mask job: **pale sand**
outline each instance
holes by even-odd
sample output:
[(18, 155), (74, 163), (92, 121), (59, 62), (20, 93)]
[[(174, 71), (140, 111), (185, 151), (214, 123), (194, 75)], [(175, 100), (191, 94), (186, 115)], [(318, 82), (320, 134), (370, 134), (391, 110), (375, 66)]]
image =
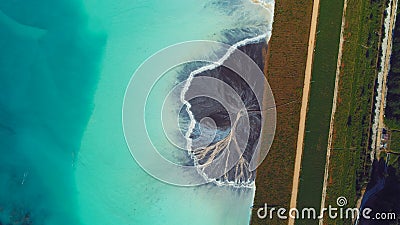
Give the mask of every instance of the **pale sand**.
[[(310, 86), (311, 79), (312, 67), (314, 55), (314, 51), (316, 35), (317, 24), (318, 20), (319, 6), (319, 0), (314, 0), (310, 31), (308, 49), (306, 66), (304, 84), (303, 91), (302, 104), (300, 114), (299, 130), (298, 135), (296, 155), (295, 165), (293, 178), (292, 195), (291, 194), (290, 208), (295, 208), (297, 203), (297, 198), (301, 165), (303, 148), (303, 144), (305, 129), (306, 115), (308, 107), (308, 102)], [(290, 217), (288, 224), (293, 225), (294, 223), (294, 219)]]
[(384, 66), (383, 78), (382, 85), (382, 98), (380, 106), (379, 119), (378, 126), (378, 130), (376, 138), (377, 138), (376, 145), (375, 150), (376, 148), (376, 157), (379, 158), (380, 152), (381, 139), (382, 133), (382, 129), (385, 127), (384, 122), (384, 118), (386, 102), (387, 86), (387, 79), (390, 68), (390, 61), (392, 50), (392, 39), (393, 34), (392, 30), (393, 30), (396, 17), (397, 5), (398, 0), (394, 0), (393, 2), (389, 27), (388, 38), (388, 46), (386, 50), (386, 60)]

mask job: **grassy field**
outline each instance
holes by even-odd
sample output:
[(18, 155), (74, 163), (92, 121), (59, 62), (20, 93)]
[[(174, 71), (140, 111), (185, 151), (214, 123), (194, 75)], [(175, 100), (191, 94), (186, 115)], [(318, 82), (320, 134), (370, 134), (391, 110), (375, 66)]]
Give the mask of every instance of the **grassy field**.
[(388, 164), (394, 166), (395, 168), (398, 163), (399, 158), (400, 154), (400, 131), (392, 131), (390, 136), (391, 136), (389, 147), (390, 152), (397, 153), (395, 154), (391, 154), (390, 157)]
[[(389, 146), (389, 149), (391, 152), (400, 153), (400, 94), (400, 20), (399, 18), (400, 14), (400, 10), (398, 10), (396, 24), (394, 30), (393, 46), (392, 50), (391, 65), (388, 77), (388, 81), (387, 86), (388, 88), (385, 113), (385, 123), (387, 127), (391, 130), (391, 138)], [(391, 154), (390, 159), (390, 165), (396, 165), (399, 158), (399, 154)]]
[[(386, 102), (385, 116), (385, 123), (391, 131), (390, 144), (389, 150), (393, 152), (400, 153), (400, 94), (400, 22), (399, 15), (400, 17), (400, 12), (398, 9), (396, 24), (393, 35), (394, 35), (393, 42), (392, 56), (390, 60), (390, 69), (389, 73), (387, 87), (388, 85), (388, 90)], [(399, 159), (399, 155), (392, 154), (390, 158), (390, 165), (396, 165), (396, 161)]]
[[(320, 208), (327, 146), (332, 104), (335, 82), (338, 52), (339, 48), (340, 30), (343, 11), (343, 0), (334, 0), (330, 1), (320, 1), (320, 10), (317, 37), (316, 43), (309, 102), (306, 124), (306, 133), (305, 137), (299, 188), (297, 203), (299, 209), (306, 207)], [(318, 224), (318, 220), (297, 220), (295, 224)]]
[[(345, 41), (343, 48), (343, 55), (341, 67), (337, 108), (335, 116), (334, 125), (333, 147), (331, 153), (328, 183), (326, 204), (336, 206), (336, 199), (342, 195), (347, 198), (349, 207), (354, 207), (362, 189), (366, 184), (369, 173), (370, 161), (368, 157), (369, 150), (370, 130), (372, 106), (374, 87), (377, 71), (377, 65), (379, 53), (379, 46), (385, 0), (381, 1), (359, 0), (348, 1), (346, 17), (346, 24), (344, 32)], [(328, 220), (326, 224), (352, 224), (350, 220)]]
[(254, 204), (255, 206), (252, 215), (251, 224), (284, 224), (288, 221), (278, 220), (262, 220), (257, 217), (257, 209), (265, 203), (278, 205), (289, 208), (291, 194), (295, 155), (296, 151), (297, 137), (300, 114), (302, 92), (307, 53), (307, 48), (311, 21), (312, 1), (306, 0), (300, 0), (296, 1), (288, 0), (281, 0), (276, 2), (272, 37), (265, 55), (266, 59), (265, 72), (274, 94), (277, 106), (277, 126), (275, 140), (266, 159), (257, 170), (256, 186), (257, 186)]
[(400, 96), (400, 20), (399, 18), (400, 14), (399, 9), (397, 13), (397, 18), (395, 26), (393, 33), (393, 41), (392, 54), (390, 64), (390, 68), (387, 85), (388, 89), (387, 96), (387, 103), (385, 111), (386, 119), (391, 121), (392, 129), (400, 129), (400, 100), (399, 102)]
[(400, 153), (400, 132), (392, 132), (391, 137), (390, 150), (397, 153)]

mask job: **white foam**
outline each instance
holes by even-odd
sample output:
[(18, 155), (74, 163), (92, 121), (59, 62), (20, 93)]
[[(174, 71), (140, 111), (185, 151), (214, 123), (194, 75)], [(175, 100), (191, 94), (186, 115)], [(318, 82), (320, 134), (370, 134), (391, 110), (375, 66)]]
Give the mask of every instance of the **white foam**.
[(196, 124), (196, 121), (193, 114), (190, 109), (191, 109), (191, 104), (185, 100), (185, 95), (188, 90), (195, 75), (199, 74), (206, 71), (212, 70), (223, 64), (229, 57), (234, 51), (240, 47), (250, 44), (257, 43), (261, 42), (263, 39), (267, 41), (270, 37), (270, 33), (266, 33), (252, 38), (248, 38), (240, 41), (231, 46), (227, 51), (217, 62), (200, 68), (191, 72), (181, 93), (180, 100), (181, 98), (182, 103), (186, 105), (186, 110), (189, 116), (190, 120), (190, 124), (188, 130), (185, 135), (187, 142), (186, 146), (188, 150), (189, 154), (194, 161), (195, 166), (198, 168), (198, 172), (208, 181), (213, 182), (219, 186), (226, 185), (238, 187), (245, 187), (254, 188), (254, 180), (247, 179), (249, 180), (241, 184), (235, 181), (227, 181), (223, 182), (218, 180), (214, 178), (209, 178), (204, 172), (199, 169), (199, 165), (192, 151), (192, 140), (190, 137)]
[[(388, 41), (389, 32), (392, 32), (392, 30), (389, 31), (390, 22), (392, 9), (392, 0), (390, 0), (387, 8), (386, 9), (386, 17), (384, 23), (385, 31), (385, 36), (382, 42), (382, 53), (380, 65), (380, 70), (378, 73), (378, 83), (376, 100), (375, 105), (374, 118), (372, 128), (372, 137), (371, 152), (370, 157), (371, 155), (371, 161), (373, 161), (375, 157), (375, 150), (381, 146), (376, 146), (377, 134), (379, 128), (378, 126), (379, 124), (380, 106), (383, 100), (386, 107), (386, 99), (382, 95), (382, 89), (384, 84), (384, 80), (385, 62), (391, 58), (386, 59), (387, 54), (386, 53), (387, 51), (391, 51), (391, 45), (389, 45)], [(395, 12), (397, 15), (397, 7)], [(390, 68), (390, 62), (389, 65), (388, 71)], [(394, 29), (394, 25), (393, 27), (392, 29)]]

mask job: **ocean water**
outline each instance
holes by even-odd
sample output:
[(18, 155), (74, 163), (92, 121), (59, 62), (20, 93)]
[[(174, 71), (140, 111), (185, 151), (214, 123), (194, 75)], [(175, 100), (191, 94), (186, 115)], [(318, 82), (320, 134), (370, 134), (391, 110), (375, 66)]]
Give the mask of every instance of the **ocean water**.
[[(269, 38), (272, 22), (273, 2), (263, 5), (246, 0), (234, 0), (230, 1), (208, 0), (203, 1), (187, 0), (162, 1), (126, 0), (10, 1), (0, 0), (0, 48), (0, 134), (2, 156), (0, 160), (0, 223), (7, 224), (17, 221), (27, 221), (31, 224), (145, 224), (164, 225), (195, 224), (223, 225), (248, 224), (254, 195), (254, 188), (219, 187), (214, 184), (208, 184), (196, 187), (178, 187), (161, 182), (143, 171), (131, 156), (125, 141), (122, 126), (122, 107), (125, 90), (134, 72), (144, 60), (161, 49), (173, 44), (185, 41), (205, 39), (233, 44), (242, 40), (264, 34)], [(155, 97), (165, 95), (178, 78), (172, 73), (160, 81), (152, 93), (156, 100), (150, 101), (149, 108), (160, 103)], [(150, 121), (149, 126), (159, 126), (159, 124)], [(158, 145), (165, 146), (161, 139)], [(148, 135), (157, 137), (156, 132)]]
[(0, 224), (78, 224), (76, 189), (73, 164), (80, 147), (80, 141), (93, 108), (92, 99), (99, 76), (100, 64), (107, 36), (88, 23), (88, 18), (82, 10), (82, 4), (77, 1), (28, 1), (16, 0), (14, 1), (0, 1), (0, 142)]

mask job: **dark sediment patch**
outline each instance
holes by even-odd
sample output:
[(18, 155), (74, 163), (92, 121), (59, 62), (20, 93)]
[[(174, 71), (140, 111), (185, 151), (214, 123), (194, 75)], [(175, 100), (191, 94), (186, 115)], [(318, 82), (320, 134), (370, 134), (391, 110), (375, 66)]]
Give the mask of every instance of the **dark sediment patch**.
[[(250, 135), (242, 155), (243, 160), (239, 160), (233, 168), (223, 172), (221, 177), (213, 177), (217, 182), (226, 183), (230, 183), (239, 186), (252, 183), (255, 179), (255, 172), (248, 170), (246, 166), (250, 163), (254, 152), (259, 140), (261, 131), (261, 117), (260, 106), (254, 93), (243, 78), (230, 69), (224, 66), (219, 66), (212, 70), (205, 71), (194, 76), (197, 77), (211, 77), (222, 81), (230, 87), (237, 93), (244, 105), (247, 111), (250, 126), (250, 130), (244, 131)], [(226, 108), (217, 100), (204, 96), (188, 100), (191, 105), (191, 111), (196, 121), (196, 125), (190, 137), (193, 139), (198, 138), (201, 134), (199, 123), (203, 118), (211, 118), (215, 123), (215, 128), (209, 127), (209, 129), (215, 129), (217, 134), (211, 142), (207, 146), (203, 146), (194, 150), (194, 161), (198, 160), (198, 164), (201, 166), (205, 165), (209, 160), (217, 159), (222, 155), (224, 150), (228, 150), (227, 145), (223, 142), (231, 142), (227, 139), (233, 129), (232, 124), (234, 124)], [(264, 63), (264, 59), (261, 52), (266, 45), (264, 40), (259, 43), (248, 44), (238, 48), (246, 54), (262, 69)], [(204, 171), (206, 176), (210, 177), (207, 170)], [(249, 68), (248, 72), (251, 73), (251, 66), (248, 64)], [(190, 93), (191, 89), (190, 86), (187, 93)], [(239, 124), (237, 129), (242, 129)], [(226, 96), (227, 99), (233, 96)], [(223, 160), (229, 160), (227, 157)], [(201, 154), (205, 155), (198, 157)], [(238, 64), (241, 66), (248, 66)], [(213, 159), (209, 158), (214, 156)]]

